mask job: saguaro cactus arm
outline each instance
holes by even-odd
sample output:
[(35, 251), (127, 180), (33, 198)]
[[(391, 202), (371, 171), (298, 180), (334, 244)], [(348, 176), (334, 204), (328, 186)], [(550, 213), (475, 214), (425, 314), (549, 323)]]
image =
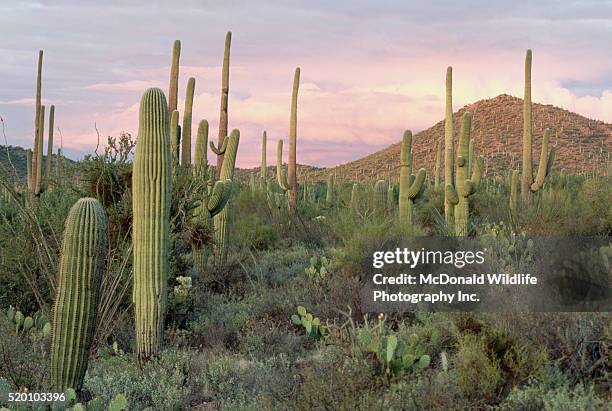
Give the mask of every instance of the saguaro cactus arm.
[(168, 94), (168, 109), (169, 113), (173, 113), (177, 109), (178, 93), (179, 67), (179, 63), (181, 47), (181, 43), (180, 40), (175, 40), (173, 44), (172, 59), (170, 74), (170, 80)]
[(182, 140), (182, 153), (181, 164), (188, 167), (191, 163), (191, 135), (192, 119), (193, 101), (195, 89), (195, 78), (192, 77), (188, 79), (185, 102), (185, 109), (183, 115)]
[(532, 192), (536, 192), (542, 188), (545, 179), (547, 174), (548, 166), (548, 145), (551, 131), (547, 128), (544, 133), (542, 144), (541, 151), (539, 159), (538, 168), (535, 180), (531, 185), (530, 188)]
[(277, 156), (276, 161), (277, 177), (277, 181), (282, 190), (287, 191), (290, 189), (289, 183), (288, 182), (286, 173), (282, 166), (283, 141), (284, 140), (279, 140), (277, 144)]
[(453, 202), (454, 198), (452, 194), (456, 194), (454, 187), (454, 131), (452, 101), (452, 67), (448, 66), (446, 72), (446, 87), (445, 116), (444, 148), (445, 152), (444, 157), (444, 173), (445, 195), (445, 218), (446, 224), (449, 230), (453, 230), (454, 220), (454, 205), (457, 204)]
[(213, 141), (210, 141), (209, 145), (211, 149), (216, 155), (221, 156), (225, 154), (227, 147), (227, 138), (225, 138), (219, 147), (216, 147)]
[(207, 176), (208, 161), (207, 157), (208, 141), (208, 134), (209, 126), (207, 120), (201, 120), (198, 126), (196, 141), (195, 154), (194, 160), (195, 170), (194, 169), (195, 175), (205, 177)]

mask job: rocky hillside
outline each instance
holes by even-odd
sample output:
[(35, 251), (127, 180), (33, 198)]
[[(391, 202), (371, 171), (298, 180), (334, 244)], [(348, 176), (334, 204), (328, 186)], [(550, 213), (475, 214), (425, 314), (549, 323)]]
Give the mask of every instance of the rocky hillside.
[[(575, 174), (592, 173), (605, 174), (611, 165), (610, 156), (612, 149), (612, 124), (596, 121), (551, 105), (533, 104), (534, 162), (534, 170), (537, 164), (544, 128), (551, 128), (552, 132), (551, 144), (558, 146), (554, 170)], [(488, 177), (498, 176), (513, 168), (519, 169), (521, 165), (522, 139), (522, 99), (503, 94), (491, 99), (478, 101), (462, 108), (454, 113), (455, 133), (455, 143), (457, 143), (461, 117), (464, 111), (469, 110), (473, 113), (472, 136), (475, 141), (475, 153), (485, 157), (485, 168)], [(329, 173), (335, 173), (338, 180), (367, 180), (397, 178), (398, 172), (400, 142), (387, 148), (352, 162), (310, 173), (308, 178), (314, 180), (326, 179)], [(416, 134), (413, 141), (414, 162), (416, 168), (425, 167), (429, 177), (433, 176), (437, 142), (444, 137), (444, 121), (442, 120), (432, 127)]]

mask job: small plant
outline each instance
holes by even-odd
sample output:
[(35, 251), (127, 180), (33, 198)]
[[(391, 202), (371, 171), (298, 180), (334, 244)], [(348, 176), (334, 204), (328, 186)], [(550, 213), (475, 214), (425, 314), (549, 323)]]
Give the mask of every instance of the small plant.
[(291, 317), (291, 322), (295, 325), (299, 326), (303, 326), (307, 334), (314, 339), (318, 339), (325, 335), (326, 331), (326, 327), (322, 325), (320, 319), (307, 312), (306, 308), (302, 306), (297, 306), (297, 314), (293, 314)]
[(305, 269), (305, 273), (307, 274), (309, 278), (317, 284), (320, 284), (327, 276), (330, 271), (331, 265), (330, 261), (327, 257), (323, 256), (319, 257), (314, 255), (310, 260), (310, 265)]

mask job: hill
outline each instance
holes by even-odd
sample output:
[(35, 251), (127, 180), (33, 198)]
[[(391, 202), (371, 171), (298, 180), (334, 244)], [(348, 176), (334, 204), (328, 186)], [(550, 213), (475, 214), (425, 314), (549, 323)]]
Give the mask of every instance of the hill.
[[(567, 173), (580, 174), (595, 172), (604, 175), (610, 164), (610, 154), (612, 143), (612, 125), (600, 121), (592, 120), (564, 109), (550, 105), (533, 104), (533, 147), (534, 169), (537, 164), (544, 128), (551, 128), (552, 134), (550, 144), (558, 146), (554, 169), (558, 171), (564, 168)], [(503, 94), (491, 99), (481, 100), (465, 106), (453, 114), (455, 133), (455, 144), (457, 143), (461, 116), (467, 110), (473, 113), (472, 130), (472, 137), (475, 141), (475, 154), (485, 156), (485, 170), (488, 177), (503, 175), (510, 169), (520, 169), (522, 154), (522, 109), (523, 99)], [(400, 149), (399, 142), (387, 148), (351, 162), (309, 173), (309, 180), (325, 180), (330, 173), (335, 173), (338, 180), (371, 180), (397, 178)], [(433, 126), (416, 134), (413, 140), (414, 168), (426, 168), (429, 177), (433, 177), (437, 142), (444, 137), (444, 119)]]
[[(0, 166), (4, 167), (6, 171), (12, 174), (14, 167), (20, 180), (25, 181), (27, 173), (27, 158), (26, 149), (18, 146), (10, 146), (0, 145)], [(54, 171), (57, 157), (54, 153), (52, 165)], [(65, 164), (70, 164), (74, 163), (73, 161), (64, 157)], [(47, 155), (43, 155), (43, 168), (47, 157)]]

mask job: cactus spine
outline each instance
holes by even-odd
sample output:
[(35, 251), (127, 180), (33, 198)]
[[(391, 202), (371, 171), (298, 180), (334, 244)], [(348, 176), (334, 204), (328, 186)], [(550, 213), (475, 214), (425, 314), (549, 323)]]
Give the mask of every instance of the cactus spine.
[[(227, 258), (228, 244), (228, 240), (231, 221), (231, 199), (228, 199), (222, 210), (214, 216), (215, 240), (214, 248), (215, 252), (215, 260), (216, 264), (224, 264)], [(229, 189), (231, 194), (235, 165), (240, 136), (240, 132), (234, 128), (229, 136), (225, 139), (224, 144), (226, 147), (224, 151), (225, 155), (223, 162), (219, 181), (225, 181), (229, 180)]]
[(384, 216), (386, 210), (387, 200), (387, 182), (384, 180), (379, 180), (375, 183), (374, 190), (374, 211), (376, 215), (380, 217)]
[(181, 43), (180, 40), (175, 40), (173, 45), (172, 58), (169, 87), (168, 94), (168, 112), (173, 114), (173, 112), (177, 109), (178, 97), (179, 64), (181, 47)]
[(170, 133), (171, 147), (173, 162), (173, 166), (175, 169), (177, 165), (178, 167), (180, 156), (180, 135), (179, 114), (178, 110), (174, 110), (170, 113), (172, 113), (170, 123)]
[(400, 183), (399, 206), (399, 220), (401, 224), (413, 225), (413, 202), (420, 191), (426, 178), (426, 172), (424, 168), (420, 169), (416, 177), (412, 174), (412, 134), (410, 130), (406, 130), (403, 135), (400, 156)]
[(462, 117), (461, 128), (456, 165), (456, 182), (455, 182), (457, 202), (455, 206), (455, 234), (458, 236), (467, 236), (468, 232), (469, 216), (469, 198), (475, 191), (475, 186), (469, 178), (468, 167), (469, 149), (469, 145), (471, 125), (471, 112), (465, 112)]
[(59, 271), (58, 286), (53, 312), (51, 356), (51, 379), (54, 389), (62, 391), (68, 388), (81, 389), (87, 366), (88, 358), (93, 336), (106, 253), (107, 231), (107, 219), (103, 206), (94, 198), (82, 198), (72, 207), (66, 221)]
[(445, 175), (444, 179), (445, 189), (445, 219), (448, 231), (451, 232), (454, 230), (454, 209), (456, 197), (451, 195), (455, 190), (453, 178), (454, 154), (453, 152), (454, 136), (453, 113), (452, 108), (452, 67), (448, 66), (446, 73), (446, 91), (445, 114), (445, 152), (444, 161)]
[(188, 79), (186, 93), (185, 108), (183, 116), (182, 138), (182, 152), (181, 165), (187, 167), (191, 165), (191, 138), (192, 116), (193, 102), (195, 87), (195, 78), (192, 77)]
[(267, 186), (267, 157), (266, 159), (267, 153), (267, 133), (264, 129), (262, 136), (261, 159), (260, 173), (261, 183), (261, 189), (264, 190)]
[(441, 165), (442, 149), (442, 145), (441, 141), (437, 141), (436, 154), (435, 165), (434, 188), (438, 190), (440, 183), (440, 171)]
[(133, 270), (134, 274), (133, 295), (138, 360), (142, 363), (158, 353), (162, 349), (166, 295), (170, 233), (170, 208), (172, 165), (169, 136), (169, 121), (166, 100), (163, 91), (153, 87), (145, 92), (140, 103), (138, 142), (134, 159), (132, 180), (133, 192), (133, 249), (134, 259)]
[(295, 69), (293, 84), (291, 104), (290, 121), (289, 146), (288, 171), (289, 197), (290, 208), (294, 210), (297, 204), (297, 174), (296, 155), (297, 133), (297, 105), (299, 85), (300, 75), (300, 69), (299, 67)]
[(54, 118), (55, 106), (51, 104), (49, 112), (49, 128), (48, 141), (47, 156), (45, 166), (45, 181), (44, 186), (48, 188), (49, 184), (51, 175), (51, 165), (53, 153), (53, 140)]
[[(39, 154), (42, 159), (42, 153), (39, 153), (39, 148), (38, 140), (40, 135), (41, 121), (41, 112), (42, 108), (41, 101), (42, 72), (43, 56), (43, 50), (39, 50), (36, 87), (35, 110), (35, 128), (34, 135), (35, 139), (34, 146), (34, 150), (32, 160), (32, 171), (31, 188), (34, 194), (39, 194), (36, 191), (38, 175), (37, 177), (39, 158)], [(42, 117), (44, 120), (44, 113)]]
[[(221, 91), (220, 114), (218, 140), (218, 147), (221, 148), (228, 134), (228, 111), (229, 89), (229, 75), (230, 53), (232, 32), (227, 31), (225, 39), (224, 54), (223, 58)], [(222, 166), (224, 159), (224, 154), (222, 151), (217, 157), (216, 177), (219, 181), (221, 174)]]

